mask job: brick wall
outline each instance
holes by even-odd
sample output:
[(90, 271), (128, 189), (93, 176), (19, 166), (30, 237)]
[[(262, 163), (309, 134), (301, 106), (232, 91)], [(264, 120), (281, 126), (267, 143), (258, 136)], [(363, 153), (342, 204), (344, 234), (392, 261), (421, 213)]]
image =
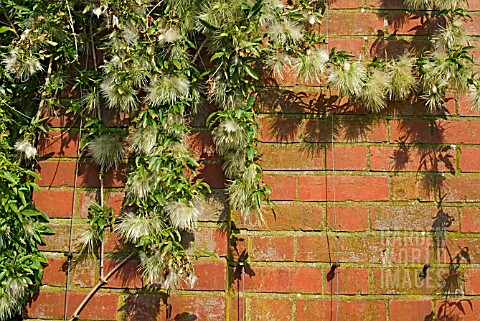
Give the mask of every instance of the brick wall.
[[(379, 115), (368, 115), (359, 107), (340, 100), (320, 84), (301, 84), (287, 71), (282, 79), (265, 79), (267, 86), (260, 94), (259, 110), (261, 127), (259, 148), (263, 154), (262, 165), (265, 170), (265, 179), (273, 188), (272, 198), (278, 207), (276, 221), (267, 209), (264, 224), (255, 219), (247, 223), (222, 207), (226, 200), (220, 162), (214, 152), (211, 136), (204, 127), (205, 115), (200, 115), (193, 121), (192, 148), (202, 161), (201, 175), (212, 187), (209, 204), (221, 210), (205, 212), (195, 233), (186, 237), (217, 253), (221, 258), (202, 257), (194, 264), (199, 281), (194, 289), (181, 291), (169, 296), (143, 288), (136, 261), (128, 262), (88, 303), (79, 318), (91, 320), (241, 320), (245, 312), (245, 320), (343, 320), (422, 320), (479, 320), (480, 292), (480, 114), (469, 110), (464, 98), (451, 95), (444, 109), (432, 115), (418, 102), (393, 103)], [(66, 277), (66, 254), (69, 250), (70, 217), (74, 219), (73, 240), (77, 239), (86, 225), (87, 209), (92, 200), (98, 200), (98, 171), (86, 159), (79, 162), (77, 182), (75, 178), (79, 120), (66, 117), (54, 117), (48, 121), (52, 130), (40, 143), (41, 157), (38, 168), (42, 190), (34, 195), (37, 205), (51, 217), (51, 224), (58, 234), (48, 238), (44, 249), (49, 261), (40, 292), (26, 307), (24, 316), (31, 319), (63, 319)], [(330, 46), (350, 51), (365, 58), (393, 56), (406, 52), (415, 52), (428, 45), (426, 37), (433, 27), (427, 15), (406, 13), (401, 0), (332, 0), (329, 22)], [(69, 282), (68, 309), (70, 315), (98, 280), (98, 258), (85, 258), (75, 263)], [(118, 214), (122, 203), (126, 166), (106, 175), (107, 201)], [(106, 249), (111, 255), (106, 264), (107, 272), (124, 254), (114, 234), (107, 236)], [(473, 21), (465, 26), (478, 45), (480, 13), (472, 10)], [(111, 126), (128, 126), (128, 117), (111, 114)], [(470, 0), (470, 9), (480, 11), (480, 0)], [(239, 258), (246, 258), (245, 274), (236, 264)], [(421, 276), (425, 264), (433, 265)], [(340, 262), (339, 268), (331, 268), (334, 262)]]

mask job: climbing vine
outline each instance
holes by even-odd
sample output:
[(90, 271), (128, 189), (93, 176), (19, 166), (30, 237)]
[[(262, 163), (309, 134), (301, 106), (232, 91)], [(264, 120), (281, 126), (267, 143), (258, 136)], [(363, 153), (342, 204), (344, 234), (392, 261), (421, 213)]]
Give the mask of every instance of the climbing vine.
[[(461, 24), (470, 20), (465, 0), (405, 0), (406, 5), (415, 10), (428, 10), (439, 22), (438, 32), (432, 37), (432, 47), (415, 57), (407, 55), (384, 60), (362, 61), (347, 52), (327, 49), (325, 36), (319, 32), (327, 11), (327, 1), (231, 0), (200, 1), (166, 0), (161, 1), (125, 0), (85, 1), (5, 0), (1, 2), (0, 51), (2, 57), (0, 95), (0, 153), (2, 206), (0, 230), (1, 268), (0, 316), (2, 320), (15, 313), (41, 279), (43, 265), (47, 263), (36, 246), (43, 243), (42, 234), (53, 232), (44, 225), (48, 217), (36, 210), (30, 199), (36, 174), (32, 171), (36, 155), (36, 139), (44, 129), (42, 116), (59, 109), (82, 118), (82, 157), (99, 166), (100, 202), (89, 209), (90, 227), (81, 240), (81, 249), (86, 252), (99, 252), (103, 260), (103, 234), (106, 228), (114, 230), (139, 256), (145, 280), (169, 290), (178, 287), (182, 278), (194, 284), (195, 278), (192, 264), (181, 239), (182, 231), (193, 231), (204, 207), (204, 195), (210, 188), (196, 176), (200, 165), (189, 150), (190, 120), (209, 103), (219, 107), (207, 120), (219, 155), (223, 158), (230, 206), (248, 220), (253, 214), (262, 217), (262, 205), (269, 202), (270, 187), (263, 182), (256, 141), (259, 126), (255, 109), (256, 98), (266, 72), (280, 79), (286, 67), (291, 67), (296, 76), (306, 83), (325, 80), (329, 89), (363, 105), (371, 112), (378, 112), (386, 108), (389, 101), (409, 99), (414, 94), (420, 97), (431, 112), (443, 106), (448, 91), (470, 95), (472, 108), (480, 108), (480, 92), (479, 79), (474, 72), (473, 48)], [(120, 218), (116, 219), (110, 206), (104, 201), (103, 180), (105, 172), (128, 162), (129, 169), (124, 210)], [(105, 114), (111, 112), (129, 113), (131, 122), (128, 130), (108, 127)], [(81, 97), (62, 102), (60, 93), (74, 90), (81, 92)]]

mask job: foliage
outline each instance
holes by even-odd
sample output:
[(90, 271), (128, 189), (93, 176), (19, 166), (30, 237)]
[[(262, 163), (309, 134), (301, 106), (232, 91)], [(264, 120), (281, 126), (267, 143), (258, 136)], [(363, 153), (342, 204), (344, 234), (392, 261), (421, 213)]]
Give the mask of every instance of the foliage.
[[(405, 0), (405, 4), (416, 10), (432, 9), (438, 20), (446, 22), (432, 40), (432, 50), (423, 52), (417, 57), (404, 56), (384, 61), (376, 59), (367, 63), (344, 51), (328, 51), (319, 27), (324, 19), (327, 2), (300, 0), (287, 4), (280, 0), (146, 1), (111, 0), (91, 1), (4, 0), (1, 5), (0, 46), (1, 60), (0, 110), (3, 114), (1, 150), (6, 166), (3, 176), (5, 217), (17, 221), (21, 239), (9, 238), (6, 248), (36, 253), (35, 269), (23, 276), (31, 285), (40, 283), (42, 258), (35, 245), (43, 242), (42, 233), (52, 232), (39, 222), (46, 218), (31, 205), (32, 174), (28, 169), (36, 155), (35, 145), (37, 134), (43, 130), (41, 116), (58, 108), (84, 118), (82, 144), (85, 158), (100, 167), (101, 201), (90, 208), (90, 227), (85, 235), (83, 249), (93, 251), (102, 246), (104, 229), (114, 229), (139, 256), (146, 281), (169, 290), (178, 287), (182, 278), (194, 283), (194, 271), (182, 238), (183, 233), (193, 230), (203, 210), (203, 195), (209, 187), (196, 177), (201, 166), (189, 150), (189, 120), (210, 103), (219, 108), (207, 120), (219, 155), (224, 159), (224, 172), (229, 180), (228, 189), (230, 206), (248, 219), (253, 215), (262, 216), (262, 204), (269, 203), (270, 187), (263, 182), (256, 141), (259, 126), (254, 106), (263, 76), (267, 71), (280, 79), (288, 66), (305, 83), (326, 81), (328, 89), (362, 103), (371, 113), (385, 109), (389, 100), (406, 100), (416, 92), (432, 112), (442, 108), (447, 91), (471, 94), (473, 108), (480, 108), (479, 79), (473, 72), (472, 48), (461, 24), (469, 19), (465, 0)], [(126, 203), (121, 218), (114, 219), (111, 208), (103, 201), (103, 172), (127, 162), (126, 155), (132, 157), (126, 189)], [(104, 113), (129, 113), (132, 125), (128, 130), (108, 127)], [(81, 98), (62, 102), (60, 93), (71, 90), (81, 91)], [(32, 222), (34, 227), (30, 236), (33, 243), (25, 241), (28, 233), (21, 232)], [(20, 163), (15, 162), (15, 149), (21, 154)], [(28, 294), (21, 293), (17, 302), (22, 303)], [(3, 283), (3, 293), (8, 290), (8, 283)]]

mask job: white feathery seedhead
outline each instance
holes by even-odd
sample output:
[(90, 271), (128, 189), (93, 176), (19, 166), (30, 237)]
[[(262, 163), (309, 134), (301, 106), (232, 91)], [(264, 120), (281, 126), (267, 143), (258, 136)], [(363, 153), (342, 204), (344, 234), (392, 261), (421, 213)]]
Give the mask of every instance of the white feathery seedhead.
[(100, 239), (99, 239), (97, 234), (94, 230), (90, 229), (86, 229), (88, 230), (85, 230), (77, 241), (77, 243), (80, 248), (80, 252), (85, 253), (93, 253), (95, 249), (98, 245), (100, 243)]
[(144, 128), (143, 127), (137, 128), (136, 132), (131, 136), (130, 141), (130, 146), (132, 151), (139, 154), (148, 155), (152, 152), (157, 142), (157, 138), (158, 128), (155, 126), (149, 126)]
[(126, 188), (128, 197), (132, 199), (137, 198), (142, 199), (149, 195), (155, 188), (160, 179), (159, 176), (149, 171), (142, 167), (138, 170), (130, 175), (129, 176)]
[(132, 212), (125, 212), (121, 218), (120, 221), (116, 226), (116, 232), (126, 241), (134, 244), (141, 240), (142, 237), (148, 236), (160, 230), (160, 225), (157, 219), (148, 217), (144, 215), (138, 215)]
[(241, 150), (246, 147), (247, 142), (247, 138), (243, 129), (235, 120), (231, 119), (226, 119), (219, 124), (217, 128), (214, 129), (213, 133), (213, 137), (216, 148), (219, 154), (223, 156), (233, 150)]
[(331, 72), (328, 78), (328, 83), (331, 88), (337, 90), (341, 97), (352, 96), (359, 96), (362, 90), (366, 76), (366, 69), (360, 62), (356, 62), (352, 63), (346, 61), (339, 66), (335, 66), (335, 67)]
[(167, 263), (163, 259), (162, 253), (158, 252), (150, 256), (143, 252), (140, 252), (139, 255), (141, 265), (143, 272), (143, 276), (147, 284), (162, 284), (164, 281), (164, 273)]
[(437, 110), (443, 106), (445, 101), (445, 93), (447, 84), (446, 81), (441, 81), (439, 82), (434, 82), (430, 83), (428, 88), (424, 88), (424, 94), (420, 97), (425, 100), (425, 104), (430, 111), (433, 112)]
[(412, 92), (416, 89), (417, 85), (417, 80), (413, 74), (412, 69), (415, 62), (414, 58), (406, 56), (402, 56), (397, 60), (391, 60), (387, 66), (387, 70), (390, 75), (389, 98), (392, 100), (403, 100), (407, 99)]
[(329, 53), (325, 50), (319, 49), (313, 50), (315, 51), (308, 50), (306, 55), (298, 58), (295, 66), (296, 72), (299, 77), (307, 82), (311, 82), (315, 80), (320, 81), (320, 78), (327, 66), (326, 65), (329, 60)]
[(246, 166), (246, 159), (245, 161), (246, 156), (244, 150), (233, 150), (222, 156), (224, 157), (224, 163), (222, 168), (226, 177), (233, 180), (243, 174), (245, 170)]
[(464, 46), (468, 45), (469, 39), (468, 35), (466, 34), (465, 30), (462, 26), (462, 21), (455, 21), (454, 23), (450, 23), (445, 27), (440, 26), (440, 33), (436, 37), (436, 47), (442, 50), (446, 50), (454, 47), (458, 45)]
[(4, 295), (0, 294), (0, 320), (7, 320), (12, 317), (16, 314), (20, 313), (22, 307), (21, 302), (27, 294), (28, 290), (28, 284), (25, 279), (12, 279), (8, 285), (3, 288)]
[(108, 78), (103, 82), (101, 83), (100, 88), (104, 98), (106, 99), (108, 104), (108, 108), (117, 109), (126, 112), (130, 112), (137, 108), (138, 104), (138, 100), (136, 96), (137, 91), (133, 88), (133, 84), (128, 84), (122, 85), (117, 81), (113, 78)]
[(469, 87), (469, 91), (470, 105), (470, 109), (478, 111), (480, 110), (480, 87), (476, 86), (478, 85), (470, 85)]
[(200, 215), (203, 211), (204, 206), (202, 201), (197, 197), (190, 201), (184, 200), (171, 201), (165, 206), (165, 210), (168, 215), (173, 226), (181, 230), (193, 230), (197, 223), (198, 219)]
[(186, 279), (187, 284), (189, 285), (192, 290), (195, 285), (198, 279), (198, 278), (195, 274), (191, 273)]
[(116, 167), (125, 156), (125, 152), (123, 143), (118, 135), (112, 134), (106, 134), (99, 136), (95, 137), (92, 141), (88, 143), (88, 147), (89, 151), (88, 153), (96, 164), (102, 167), (102, 169), (106, 170), (112, 167)]
[(16, 78), (22, 81), (25, 81), (31, 76), (37, 72), (44, 70), (38, 58), (34, 56), (28, 51), (22, 54), (20, 52), (18, 48), (14, 48), (7, 54), (6, 54), (2, 60), (6, 70)]
[(174, 290), (178, 288), (183, 275), (183, 268), (178, 271), (173, 269), (170, 269), (163, 283), (163, 288), (167, 290)]
[(37, 152), (36, 148), (32, 146), (31, 142), (27, 141), (18, 141), (14, 144), (14, 148), (21, 154), (23, 158), (27, 160), (31, 160), (35, 158), (37, 154)]
[(279, 53), (281, 54), (274, 55), (270, 55), (267, 59), (265, 63), (268, 70), (272, 72), (273, 76), (277, 78), (283, 79), (283, 73), (285, 66), (290, 65), (292, 64), (292, 60), (290, 56), (288, 54), (284, 53)]
[[(425, 9), (429, 8), (430, 4), (431, 4), (431, 0), (404, 0), (404, 2), (407, 7), (415, 10), (420, 9)], [(439, 1), (443, 1), (445, 0), (441, 0)]]
[(182, 36), (178, 29), (174, 28), (170, 28), (165, 32), (164, 37), (164, 41), (167, 43), (173, 43), (178, 41), (182, 39)]
[(376, 69), (367, 79), (364, 86), (360, 97), (362, 101), (366, 107), (369, 111), (378, 112), (386, 108), (387, 106), (387, 94), (391, 91), (390, 86), (391, 86), (390, 77), (385, 73)]
[(446, 9), (448, 10), (453, 9), (460, 6), (461, 2), (464, 2), (464, 0), (433, 0), (434, 4), (436, 9), (442, 10)]
[(275, 23), (268, 28), (267, 32), (271, 40), (276, 43), (284, 45), (286, 43), (292, 43), (296, 44), (302, 40), (304, 35), (303, 34), (302, 27), (296, 23), (286, 19), (284, 21)]
[(190, 82), (186, 78), (182, 76), (178, 77), (174, 76), (168, 76), (166, 75), (161, 77), (157, 76), (153, 77), (149, 85), (146, 89), (147, 92), (146, 101), (154, 106), (158, 106), (166, 104), (172, 104), (177, 101), (183, 99), (187, 98), (189, 96)]

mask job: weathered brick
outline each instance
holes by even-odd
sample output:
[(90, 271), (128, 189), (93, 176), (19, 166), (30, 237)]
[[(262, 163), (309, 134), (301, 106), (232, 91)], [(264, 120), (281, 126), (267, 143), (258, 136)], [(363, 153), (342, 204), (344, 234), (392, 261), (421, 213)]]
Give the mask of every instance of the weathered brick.
[(434, 255), (434, 249), (430, 234), (423, 237), (411, 237), (407, 236), (403, 237), (396, 237), (389, 239), (391, 252), (390, 255), (390, 261), (394, 263), (416, 263), (421, 264), (427, 262), (431, 262)]
[(199, 227), (192, 233), (185, 233), (182, 237), (182, 243), (187, 245), (191, 242), (194, 242), (196, 248), (205, 249), (209, 250), (214, 252), (220, 256), (226, 255), (227, 249), (227, 234), (225, 230), (213, 228)]
[(381, 238), (375, 237), (370, 237), (355, 235), (348, 236), (346, 235), (339, 235), (338, 242), (338, 248), (335, 239), (335, 235), (331, 234), (328, 239), (324, 236), (307, 236), (299, 237), (297, 243), (298, 248), (297, 253), (297, 261), (302, 262), (330, 262), (338, 257), (338, 262), (365, 263), (380, 263), (382, 260), (382, 253), (386, 251), (386, 246)]
[[(195, 272), (195, 276), (198, 278), (192, 290), (205, 291), (224, 291), (226, 282), (226, 275), (227, 267), (225, 262), (194, 261), (193, 263)], [(184, 282), (182, 282), (182, 287), (187, 290), (190, 289), (190, 285), (188, 285)]]
[[(141, 288), (143, 284), (139, 263), (138, 261), (132, 261), (128, 261), (119, 268), (112, 276), (104, 286), (104, 287), (109, 288), (126, 288), (130, 289), (135, 288)], [(123, 259), (106, 259), (104, 265), (104, 274), (106, 275), (120, 263)]]
[(405, 294), (406, 295), (431, 295), (439, 292), (444, 282), (442, 270), (432, 267), (427, 270), (427, 274), (424, 278), (420, 278), (423, 268), (409, 268), (402, 265), (387, 268), (375, 269), (372, 272), (372, 276), (371, 283), (372, 293), (382, 295), (392, 295), (392, 296)]
[(264, 142), (299, 142), (299, 133), (300, 119), (288, 118), (260, 118), (259, 120), (260, 128), (258, 136), (259, 141)]
[(443, 201), (450, 202), (457, 202), (461, 201), (466, 202), (476, 202), (480, 201), (480, 177), (450, 177), (443, 180), (439, 177), (436, 181), (441, 181), (441, 191), (445, 196)]
[(363, 231), (368, 230), (369, 226), (369, 211), (368, 207), (364, 206), (338, 206), (334, 208), (332, 207), (327, 207), (327, 219), (330, 229), (338, 231)]
[[(337, 35), (375, 35), (384, 30), (384, 24), (382, 16), (372, 13), (367, 12), (361, 13), (354, 13), (338, 11), (332, 11), (329, 15), (329, 34), (334, 36)], [(324, 32), (324, 26), (322, 26), (321, 31)]]
[(390, 121), (390, 142), (405, 143), (427, 143), (432, 141), (431, 132), (431, 125), (429, 121), (423, 120), (401, 120), (397, 121)]
[(470, 321), (474, 321), (478, 320), (478, 311), (480, 308), (480, 300), (440, 300), (436, 302), (437, 312), (437, 316), (438, 320), (453, 320)]
[(480, 232), (480, 209), (476, 207), (471, 207), (473, 208), (462, 208), (461, 211), (461, 231), (466, 233), (473, 232)]
[[(353, 120), (349, 119), (343, 119), (334, 121), (334, 142), (385, 142), (387, 138), (386, 122), (382, 120), (376, 121), (369, 118), (358, 118)], [(327, 143), (332, 141), (332, 124), (331, 119), (307, 119), (303, 127), (303, 138), (305, 142), (316, 143)]]
[[(369, 273), (367, 269), (357, 268), (337, 268), (333, 270), (330, 268), (325, 271), (327, 280), (326, 287), (326, 294), (362, 294), (364, 295), (369, 293), (368, 286), (368, 277)], [(337, 281), (338, 283), (338, 290), (337, 287)]]
[(318, 268), (288, 267), (272, 266), (265, 267), (255, 266), (251, 266), (251, 272), (245, 274), (245, 290), (251, 292), (268, 292), (291, 293), (322, 293), (322, 270)]
[(434, 129), (434, 142), (436, 143), (459, 144), (457, 143), (474, 144), (480, 144), (480, 122), (475, 121), (453, 120), (440, 120), (435, 122)]
[(263, 180), (272, 188), (272, 192), (270, 196), (270, 200), (296, 200), (296, 188), (297, 182), (296, 184), (297, 179), (295, 176), (273, 175), (263, 175)]
[(388, 177), (358, 176), (335, 176), (334, 180), (335, 184), (334, 189), (332, 186), (333, 180), (331, 176), (299, 176), (299, 196), (301, 201), (318, 201), (333, 200), (335, 195), (337, 201), (343, 201), (350, 200), (359, 201), (388, 200), (389, 196)]
[(291, 299), (261, 298), (252, 298), (247, 300), (248, 308), (251, 321), (263, 321), (267, 320), (272, 321), (289, 321), (294, 319), (293, 315), (293, 311), (294, 301)]
[(480, 172), (480, 149), (476, 148), (461, 147), (461, 153), (459, 163), (460, 170), (463, 172)]
[(67, 218), (71, 217), (72, 213), (73, 205), (73, 197), (74, 195), (73, 190), (57, 190), (44, 188), (39, 191), (34, 191), (33, 195), (33, 199), (38, 209), (44, 212), (51, 218)]
[(354, 146), (350, 145), (346, 146), (342, 146), (336, 145), (333, 149), (333, 158), (332, 155), (332, 148), (330, 147), (327, 148), (325, 157), (326, 159), (326, 168), (329, 170), (333, 169), (338, 170), (367, 170), (367, 148), (363, 146)]
[(39, 157), (44, 158), (57, 157), (61, 157), (70, 158), (77, 157), (79, 138), (78, 133), (70, 132), (49, 132), (43, 135), (40, 135), (37, 148)]
[(425, 15), (409, 14), (402, 13), (400, 14), (391, 14), (387, 16), (388, 22), (388, 32), (392, 34), (399, 35), (405, 34), (412, 35), (423, 35), (427, 34), (427, 18)]
[(480, 269), (474, 268), (469, 268), (464, 272), (465, 288), (465, 294), (470, 295), (479, 295), (480, 293)]
[(476, 238), (459, 238), (448, 236), (444, 240), (437, 245), (438, 248), (437, 253), (437, 260), (442, 263), (457, 263), (457, 261), (463, 264), (480, 264), (480, 248), (478, 245), (480, 240)]
[(392, 196), (393, 200), (413, 200), (430, 201), (434, 200), (434, 193), (437, 188), (441, 187), (441, 185), (436, 185), (437, 180), (433, 179), (429, 176), (419, 176), (417, 177), (392, 177)]
[(202, 180), (206, 183), (212, 188), (220, 189), (225, 188), (226, 183), (226, 179), (222, 167), (222, 163), (214, 162), (216, 163), (202, 163), (200, 167), (198, 168), (197, 173), (197, 178)]
[[(28, 301), (25, 307), (25, 316), (29, 318), (48, 319), (61, 319), (64, 317), (65, 297), (65, 292), (50, 292), (42, 291)], [(95, 320), (117, 320), (117, 312), (119, 299), (119, 295), (115, 293), (96, 293), (90, 300), (80, 314), (80, 319)], [(67, 318), (69, 318), (87, 295), (87, 293), (69, 292), (68, 301)]]
[[(365, 50), (365, 40), (363, 39), (354, 39), (348, 38), (350, 39), (338, 38), (331, 38), (328, 40), (331, 48), (336, 48), (338, 52), (339, 51), (343, 50), (353, 54), (357, 56), (360, 56)], [(349, 2), (351, 1), (347, 0), (345, 0)]]
[(127, 296), (125, 301), (126, 321), (166, 321), (166, 305), (164, 301), (166, 301), (166, 297), (158, 294), (131, 294)]
[[(80, 192), (78, 212), (78, 216), (82, 218), (88, 218), (88, 209), (94, 202), (98, 204), (100, 203), (100, 199), (99, 190), (94, 190), (90, 191), (84, 191)], [(125, 193), (123, 192), (106, 192), (104, 200), (105, 204), (113, 208), (114, 214), (119, 215), (121, 211)]]
[(276, 202), (274, 209), (276, 215), (274, 216), (270, 207), (266, 206), (264, 207), (263, 214), (264, 222), (255, 214), (250, 220), (242, 218), (239, 213), (235, 213), (235, 218), (234, 220), (238, 228), (253, 230), (303, 230), (307, 231), (312, 230), (323, 230), (325, 226), (324, 219), (325, 208), (323, 204), (315, 203), (296, 203)]
[(44, 274), (42, 280), (42, 284), (52, 286), (66, 286), (66, 272), (67, 270), (66, 259), (54, 258), (48, 258), (48, 265), (44, 269)]
[(371, 208), (372, 227), (377, 230), (414, 231), (448, 230), (451, 231), (458, 230), (458, 216), (455, 209), (451, 208), (445, 208), (441, 210), (433, 206), (423, 206), (419, 205), (415, 206), (395, 206), (375, 206)]
[(263, 144), (259, 146), (259, 150), (262, 155), (259, 165), (265, 170), (320, 170), (324, 169), (324, 153), (323, 149), (301, 145), (293, 145), (289, 144), (279, 145)]
[(294, 238), (287, 236), (260, 236), (258, 237), (252, 237), (252, 256), (253, 260), (258, 261), (293, 261), (294, 257)]
[(424, 321), (430, 319), (432, 319), (434, 315), (432, 302), (427, 300), (392, 300), (389, 304), (390, 313), (391, 321), (402, 321), (406, 320), (417, 321)]
[(418, 172), (422, 171), (437, 172), (455, 172), (455, 151), (448, 147), (443, 149), (429, 148), (420, 148), (400, 146), (396, 147), (370, 147), (370, 165), (372, 171), (407, 171)]
[(167, 301), (169, 305), (169, 309), (167, 312), (167, 320), (195, 320), (216, 321), (224, 319), (225, 311), (225, 296), (202, 296), (198, 295), (194, 296), (188, 295), (171, 295)]
[[(356, 320), (369, 321), (385, 321), (387, 313), (384, 301), (376, 300), (327, 300), (325, 299), (309, 300), (302, 299), (297, 301), (297, 320), (308, 321), (327, 321), (331, 320), (346, 321)], [(337, 312), (337, 303), (338, 305), (338, 315)]]

